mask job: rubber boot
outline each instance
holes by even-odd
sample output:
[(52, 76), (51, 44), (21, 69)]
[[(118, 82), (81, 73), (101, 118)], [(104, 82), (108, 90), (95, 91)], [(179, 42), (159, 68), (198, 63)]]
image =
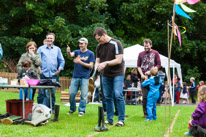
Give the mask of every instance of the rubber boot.
[(51, 117), (47, 117), (43, 115), (39, 116), (41, 117), (37, 117), (39, 118), (31, 121), (26, 121), (23, 123), (34, 125), (32, 126), (37, 126), (38, 125), (42, 122), (47, 120)]
[(101, 123), (102, 123), (101, 127), (101, 131), (108, 131), (108, 129), (105, 125), (104, 114), (103, 107), (100, 107), (100, 109), (101, 115), (100, 113), (101, 119)]
[(93, 93), (94, 91), (94, 81), (96, 80), (97, 74), (97, 69), (95, 70), (94, 71), (92, 75), (89, 79), (89, 86), (88, 84), (89, 91)]
[(54, 107), (55, 113), (54, 114), (54, 118), (52, 119), (51, 120), (55, 122), (58, 121), (59, 112), (60, 106), (61, 105), (55, 105)]
[(101, 119), (102, 121), (101, 114), (101, 106), (98, 106), (98, 123), (96, 127), (94, 129), (95, 131), (100, 132), (101, 130), (101, 126), (100, 128), (101, 125), (101, 121), (102, 123)]
[(0, 121), (4, 124), (9, 124), (9, 125), (13, 123), (13, 120), (12, 120), (8, 118), (5, 118)]

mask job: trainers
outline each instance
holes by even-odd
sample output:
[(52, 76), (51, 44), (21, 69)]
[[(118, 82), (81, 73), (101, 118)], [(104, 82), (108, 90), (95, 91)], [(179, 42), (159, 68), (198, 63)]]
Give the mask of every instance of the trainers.
[(143, 120), (146, 121), (151, 121), (153, 120), (147, 119)]
[(67, 114), (69, 115), (75, 112), (71, 111), (73, 110), (69, 110), (69, 112)]
[(120, 127), (121, 127), (125, 125), (126, 124), (122, 121), (119, 121), (119, 122), (114, 125)]
[(191, 136), (191, 132), (189, 131), (187, 132), (185, 132), (184, 135), (189, 136)]
[(83, 112), (79, 112), (79, 116), (83, 116), (85, 114)]

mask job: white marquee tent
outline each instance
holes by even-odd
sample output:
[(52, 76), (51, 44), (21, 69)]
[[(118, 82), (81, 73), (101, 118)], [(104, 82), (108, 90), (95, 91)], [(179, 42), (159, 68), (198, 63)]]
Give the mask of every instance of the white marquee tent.
[[(123, 57), (125, 62), (125, 71), (126, 69), (127, 68), (137, 68), (137, 59), (140, 52), (144, 51), (144, 47), (138, 44), (127, 48), (124, 48), (124, 53)], [(182, 77), (181, 68), (180, 64), (175, 62), (174, 60), (170, 59), (170, 68), (173, 68), (173, 73), (174, 75), (174, 70), (177, 69), (177, 72), (181, 82), (182, 82)], [(160, 54), (161, 65), (164, 69), (165, 67), (166, 75), (168, 72), (168, 58)], [(174, 105), (173, 102), (172, 100), (172, 105)], [(172, 99), (173, 101), (173, 96)]]

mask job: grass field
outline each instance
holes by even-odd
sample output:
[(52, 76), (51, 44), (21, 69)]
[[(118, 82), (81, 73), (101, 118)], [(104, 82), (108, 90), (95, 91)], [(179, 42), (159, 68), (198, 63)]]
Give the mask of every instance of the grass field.
[[(77, 112), (71, 115), (67, 115), (69, 107), (64, 105), (60, 103), (60, 93), (56, 93), (56, 103), (60, 105), (60, 114), (58, 122), (53, 122), (49, 120), (49, 122), (47, 125), (43, 126), (34, 127), (30, 125), (5, 125), (0, 122), (0, 137), (45, 137), (85, 137), (89, 136), (100, 137), (159, 137), (163, 136), (163, 131), (165, 115), (165, 108), (166, 110), (165, 134), (167, 132), (169, 127), (169, 123), (171, 125), (178, 111), (179, 111), (179, 115), (177, 117), (170, 135), (170, 137), (180, 137), (184, 136), (184, 132), (188, 131), (188, 121), (192, 113), (196, 107), (194, 106), (177, 106), (171, 107), (171, 120), (169, 121), (169, 107), (161, 106), (157, 106), (157, 121), (152, 121), (144, 122), (144, 118), (142, 118), (143, 114), (142, 110), (142, 106), (134, 105), (126, 105), (126, 113), (128, 116), (125, 121), (125, 127), (106, 126), (109, 128), (109, 131), (101, 132), (95, 132), (93, 128), (97, 125), (98, 117), (98, 105), (94, 104), (88, 104), (86, 109), (86, 113), (83, 117), (79, 117)], [(6, 105), (5, 100), (18, 98), (18, 93), (5, 92), (1, 91), (0, 94), (0, 114), (6, 114)], [(114, 116), (114, 123), (118, 122), (117, 120), (117, 116)]]

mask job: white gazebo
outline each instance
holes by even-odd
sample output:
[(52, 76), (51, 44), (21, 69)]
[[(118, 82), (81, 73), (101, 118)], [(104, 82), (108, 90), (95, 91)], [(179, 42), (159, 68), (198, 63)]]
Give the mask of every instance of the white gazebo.
[[(140, 52), (144, 51), (144, 47), (138, 44), (135, 45), (127, 48), (124, 48), (124, 53), (123, 57), (125, 62), (125, 71), (126, 69), (127, 68), (137, 68), (137, 59)], [(177, 72), (181, 82), (182, 84), (182, 77), (181, 68), (180, 64), (171, 59), (170, 60), (170, 68), (174, 69), (173, 70), (173, 75), (176, 68), (177, 70)], [(161, 65), (164, 69), (165, 67), (166, 75), (168, 72), (168, 58), (160, 54)], [(171, 99), (174, 100), (174, 91), (173, 94), (173, 95)], [(174, 105), (174, 101), (172, 101), (172, 105)], [(171, 94), (172, 96), (172, 93), (170, 93)]]

